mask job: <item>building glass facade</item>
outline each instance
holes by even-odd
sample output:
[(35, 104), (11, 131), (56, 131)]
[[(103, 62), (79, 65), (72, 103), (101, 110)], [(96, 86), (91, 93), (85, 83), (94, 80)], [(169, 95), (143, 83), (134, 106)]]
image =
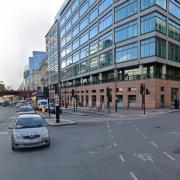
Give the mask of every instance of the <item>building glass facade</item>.
[[(69, 88), (73, 86), (80, 89), (85, 88), (84, 83), (90, 86), (90, 85), (99, 83), (100, 87), (102, 82), (104, 83), (109, 83), (115, 80), (119, 81), (136, 80), (152, 78), (160, 78), (160, 74), (167, 74), (169, 68), (171, 73), (178, 70), (170, 67), (177, 66), (180, 68), (180, 64), (173, 64), (175, 63), (179, 63), (180, 31), (180, 4), (179, 0), (124, 0), (126, 1), (112, 0), (69, 0), (64, 6), (64, 8), (60, 11), (59, 16), (60, 23), (59, 27), (60, 31), (60, 52), (61, 58), (61, 81), (62, 87)], [(129, 92), (135, 92), (139, 87), (129, 87)], [(137, 95), (130, 97), (130, 101), (138, 98)], [(128, 104), (124, 102), (118, 102), (120, 103), (128, 107)], [(121, 101), (129, 98), (120, 97)], [(121, 87), (116, 87), (123, 89), (121, 92), (127, 91)], [(119, 97), (124, 95), (119, 94)], [(89, 99), (87, 103), (91, 102)], [(168, 76), (162, 76), (166, 78)]]

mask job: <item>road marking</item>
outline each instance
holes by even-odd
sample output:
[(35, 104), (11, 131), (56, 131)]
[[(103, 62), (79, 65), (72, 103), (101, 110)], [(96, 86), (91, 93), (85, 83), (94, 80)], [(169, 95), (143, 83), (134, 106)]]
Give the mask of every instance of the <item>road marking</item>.
[(111, 133), (110, 137), (113, 139), (114, 139), (114, 137)]
[(133, 180), (138, 180), (138, 179), (134, 173), (133, 172), (129, 172), (130, 175)]
[(173, 157), (166, 152), (163, 152), (164, 154), (172, 160), (175, 160)]
[(9, 119), (16, 119), (18, 117), (16, 116), (12, 116), (14, 117), (9, 117)]
[(159, 146), (153, 142), (152, 141), (150, 142), (154, 147), (158, 148)]
[(143, 137), (147, 139), (148, 137), (144, 134), (142, 134)]
[(113, 146), (116, 147), (117, 147), (117, 145), (114, 141), (113, 143)]
[(120, 154), (119, 153), (119, 157), (122, 162), (126, 162), (125, 161), (124, 157)]
[(111, 133), (111, 129), (108, 129), (108, 132)]
[(9, 133), (7, 132), (0, 132), (0, 135), (7, 135)]
[(107, 126), (109, 126), (109, 123), (107, 121)]
[(136, 131), (140, 132), (140, 129), (136, 128)]
[(134, 156), (137, 158), (141, 159), (141, 160), (146, 162), (149, 161), (152, 163), (154, 162), (153, 157), (153, 155), (149, 153), (134, 153)]

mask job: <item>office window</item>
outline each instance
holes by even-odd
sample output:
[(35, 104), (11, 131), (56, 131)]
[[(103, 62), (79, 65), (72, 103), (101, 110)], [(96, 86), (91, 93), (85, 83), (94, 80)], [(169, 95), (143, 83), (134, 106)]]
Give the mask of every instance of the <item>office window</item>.
[(62, 50), (61, 54), (61, 58), (64, 58), (62, 57), (66, 56), (66, 49)]
[(99, 46), (99, 50), (101, 50), (110, 46), (112, 46), (113, 43), (113, 39), (112, 32), (110, 32), (100, 37)]
[(89, 46), (84, 47), (82, 50), (81, 48), (80, 55), (80, 59), (86, 58), (89, 54)]
[(178, 2), (174, 0), (170, 0), (169, 3), (169, 12), (173, 15), (179, 19), (180, 19), (180, 3), (178, 3)]
[(77, 8), (79, 3), (78, 0), (75, 0), (72, 5), (72, 12)]
[(65, 22), (66, 18), (65, 20), (65, 16), (64, 15), (61, 19), (60, 26), (61, 24), (61, 28)]
[(174, 44), (169, 42), (168, 51), (168, 59), (172, 61), (180, 62), (180, 46), (178, 46)]
[(98, 69), (98, 57), (97, 57), (90, 59), (90, 70), (94, 70)]
[(96, 5), (90, 12), (90, 13), (89, 17), (90, 21), (91, 22), (96, 19), (98, 15), (98, 10)]
[(86, 1), (80, 8), (80, 16), (81, 16), (85, 13), (87, 12), (88, 8), (88, 2)]
[(75, 66), (75, 75), (79, 75), (80, 73), (80, 66), (81, 65), (77, 64)]
[(155, 56), (155, 55), (159, 57), (166, 58), (166, 41), (162, 39), (158, 38), (150, 38), (148, 39), (142, 40), (141, 43), (141, 58), (145, 57), (154, 56)]
[(79, 26), (76, 26), (73, 30), (72, 34), (74, 38), (79, 32)]
[(80, 31), (81, 31), (87, 27), (88, 25), (88, 16), (87, 16), (81, 20), (80, 23)]
[(100, 14), (106, 10), (107, 8), (111, 6), (113, 1), (111, 0), (101, 0), (99, 3), (99, 14)]
[(66, 13), (66, 21), (71, 15), (71, 9), (68, 9)]
[(135, 15), (138, 11), (138, 7), (137, 0), (129, 0), (124, 3), (115, 8), (115, 22), (121, 21), (121, 20), (133, 15), (134, 13)]
[(155, 5), (157, 5), (164, 9), (166, 9), (166, 0), (141, 0), (141, 10), (143, 10)]
[(98, 25), (97, 24), (93, 26), (90, 28), (90, 34), (89, 32), (90, 36), (90, 39), (97, 35), (98, 33)]
[(169, 19), (168, 28), (168, 36), (178, 41), (180, 41), (180, 25), (170, 20)]
[(75, 39), (77, 40), (73, 41), (73, 50), (77, 49), (78, 47), (79, 49), (79, 39)]
[(138, 45), (137, 43), (133, 43), (133, 44), (126, 45), (116, 49), (115, 52), (115, 59), (116, 63), (118, 63), (126, 61), (133, 60), (138, 58)]
[(112, 51), (109, 51), (105, 53), (100, 55), (99, 60), (99, 67), (102, 68), (108, 66), (108, 65), (112, 65), (113, 63), (113, 55)]
[(71, 31), (66, 37), (66, 42), (67, 44), (70, 40), (71, 42), (72, 35)]
[(79, 52), (78, 52), (74, 54), (73, 55), (73, 63), (77, 62), (78, 60), (79, 62)]
[(141, 41), (141, 58), (152, 56), (155, 56), (155, 38), (149, 38), (151, 39), (146, 39)]
[(102, 18), (99, 23), (99, 32), (100, 32), (112, 25), (113, 21), (112, 17), (112, 13), (109, 13), (109, 14)]
[(79, 13), (77, 11), (76, 14), (73, 15), (72, 20), (72, 25), (76, 23), (78, 21), (79, 17)]
[(66, 39), (64, 37), (61, 41), (61, 47), (63, 47), (66, 43)]
[(72, 52), (72, 45), (71, 43), (68, 47), (67, 45), (66, 54), (68, 54)]
[(166, 41), (165, 40), (160, 38), (156, 38), (156, 56), (163, 58), (166, 58)]
[(71, 21), (69, 21), (66, 25), (66, 33), (71, 27)]
[(62, 60), (61, 67), (62, 69), (66, 67), (66, 60), (64, 60), (63, 62)]
[(71, 64), (72, 64), (73, 60), (72, 62), (72, 56), (71, 56), (67, 58), (67, 66)]
[(90, 6), (95, 3), (95, 0), (89, 0), (89, 6)]
[(86, 32), (81, 35), (80, 40), (80, 45), (84, 44), (84, 43), (88, 42), (89, 38), (89, 35), (87, 30)]
[(137, 20), (133, 21), (132, 21), (119, 27), (115, 29), (115, 40), (116, 44), (118, 42), (120, 42), (124, 40), (129, 39), (138, 35), (138, 29)]
[(81, 73), (85, 73), (89, 71), (89, 61), (84, 61), (86, 62), (82, 62), (80, 65), (80, 69)]
[(165, 17), (159, 13), (158, 12), (154, 12), (152, 13), (151, 13), (145, 16), (141, 17), (141, 34), (142, 34), (156, 30), (162, 33), (166, 34), (166, 17)]
[(96, 41), (90, 44), (90, 55), (95, 53), (98, 52), (98, 41)]
[(61, 31), (61, 37), (63, 37), (66, 31), (65, 32), (65, 28), (64, 27)]

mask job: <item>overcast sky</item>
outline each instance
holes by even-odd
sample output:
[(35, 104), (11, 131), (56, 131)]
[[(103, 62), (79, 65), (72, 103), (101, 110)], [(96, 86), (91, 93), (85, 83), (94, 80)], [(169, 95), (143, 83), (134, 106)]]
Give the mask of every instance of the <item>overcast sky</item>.
[(15, 89), (18, 88), (23, 79), (23, 72), (26, 64), (28, 64), (28, 57), (32, 56), (32, 50), (41, 51), (45, 51), (45, 35), (49, 30), (54, 21), (54, 18), (62, 4), (65, 0), (0, 0), (0, 80), (4, 81), (6, 86), (9, 85)]

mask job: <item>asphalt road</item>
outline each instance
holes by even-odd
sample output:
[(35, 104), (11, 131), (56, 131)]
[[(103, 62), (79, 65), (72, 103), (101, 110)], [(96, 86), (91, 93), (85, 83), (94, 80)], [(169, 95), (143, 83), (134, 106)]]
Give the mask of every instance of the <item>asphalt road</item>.
[(62, 118), (77, 120), (77, 125), (60, 127), (49, 127), (51, 135), (52, 146), (49, 148), (45, 148), (12, 152), (10, 144), (10, 137), (7, 133), (7, 125), (12, 122), (16, 116), (15, 109), (7, 107), (0, 107), (0, 175), (0, 180), (57, 180), (180, 180), (180, 112), (151, 117), (141, 117), (132, 119), (124, 118), (124, 119), (115, 117), (93, 114), (91, 113), (87, 116), (68, 114), (62, 115)]

